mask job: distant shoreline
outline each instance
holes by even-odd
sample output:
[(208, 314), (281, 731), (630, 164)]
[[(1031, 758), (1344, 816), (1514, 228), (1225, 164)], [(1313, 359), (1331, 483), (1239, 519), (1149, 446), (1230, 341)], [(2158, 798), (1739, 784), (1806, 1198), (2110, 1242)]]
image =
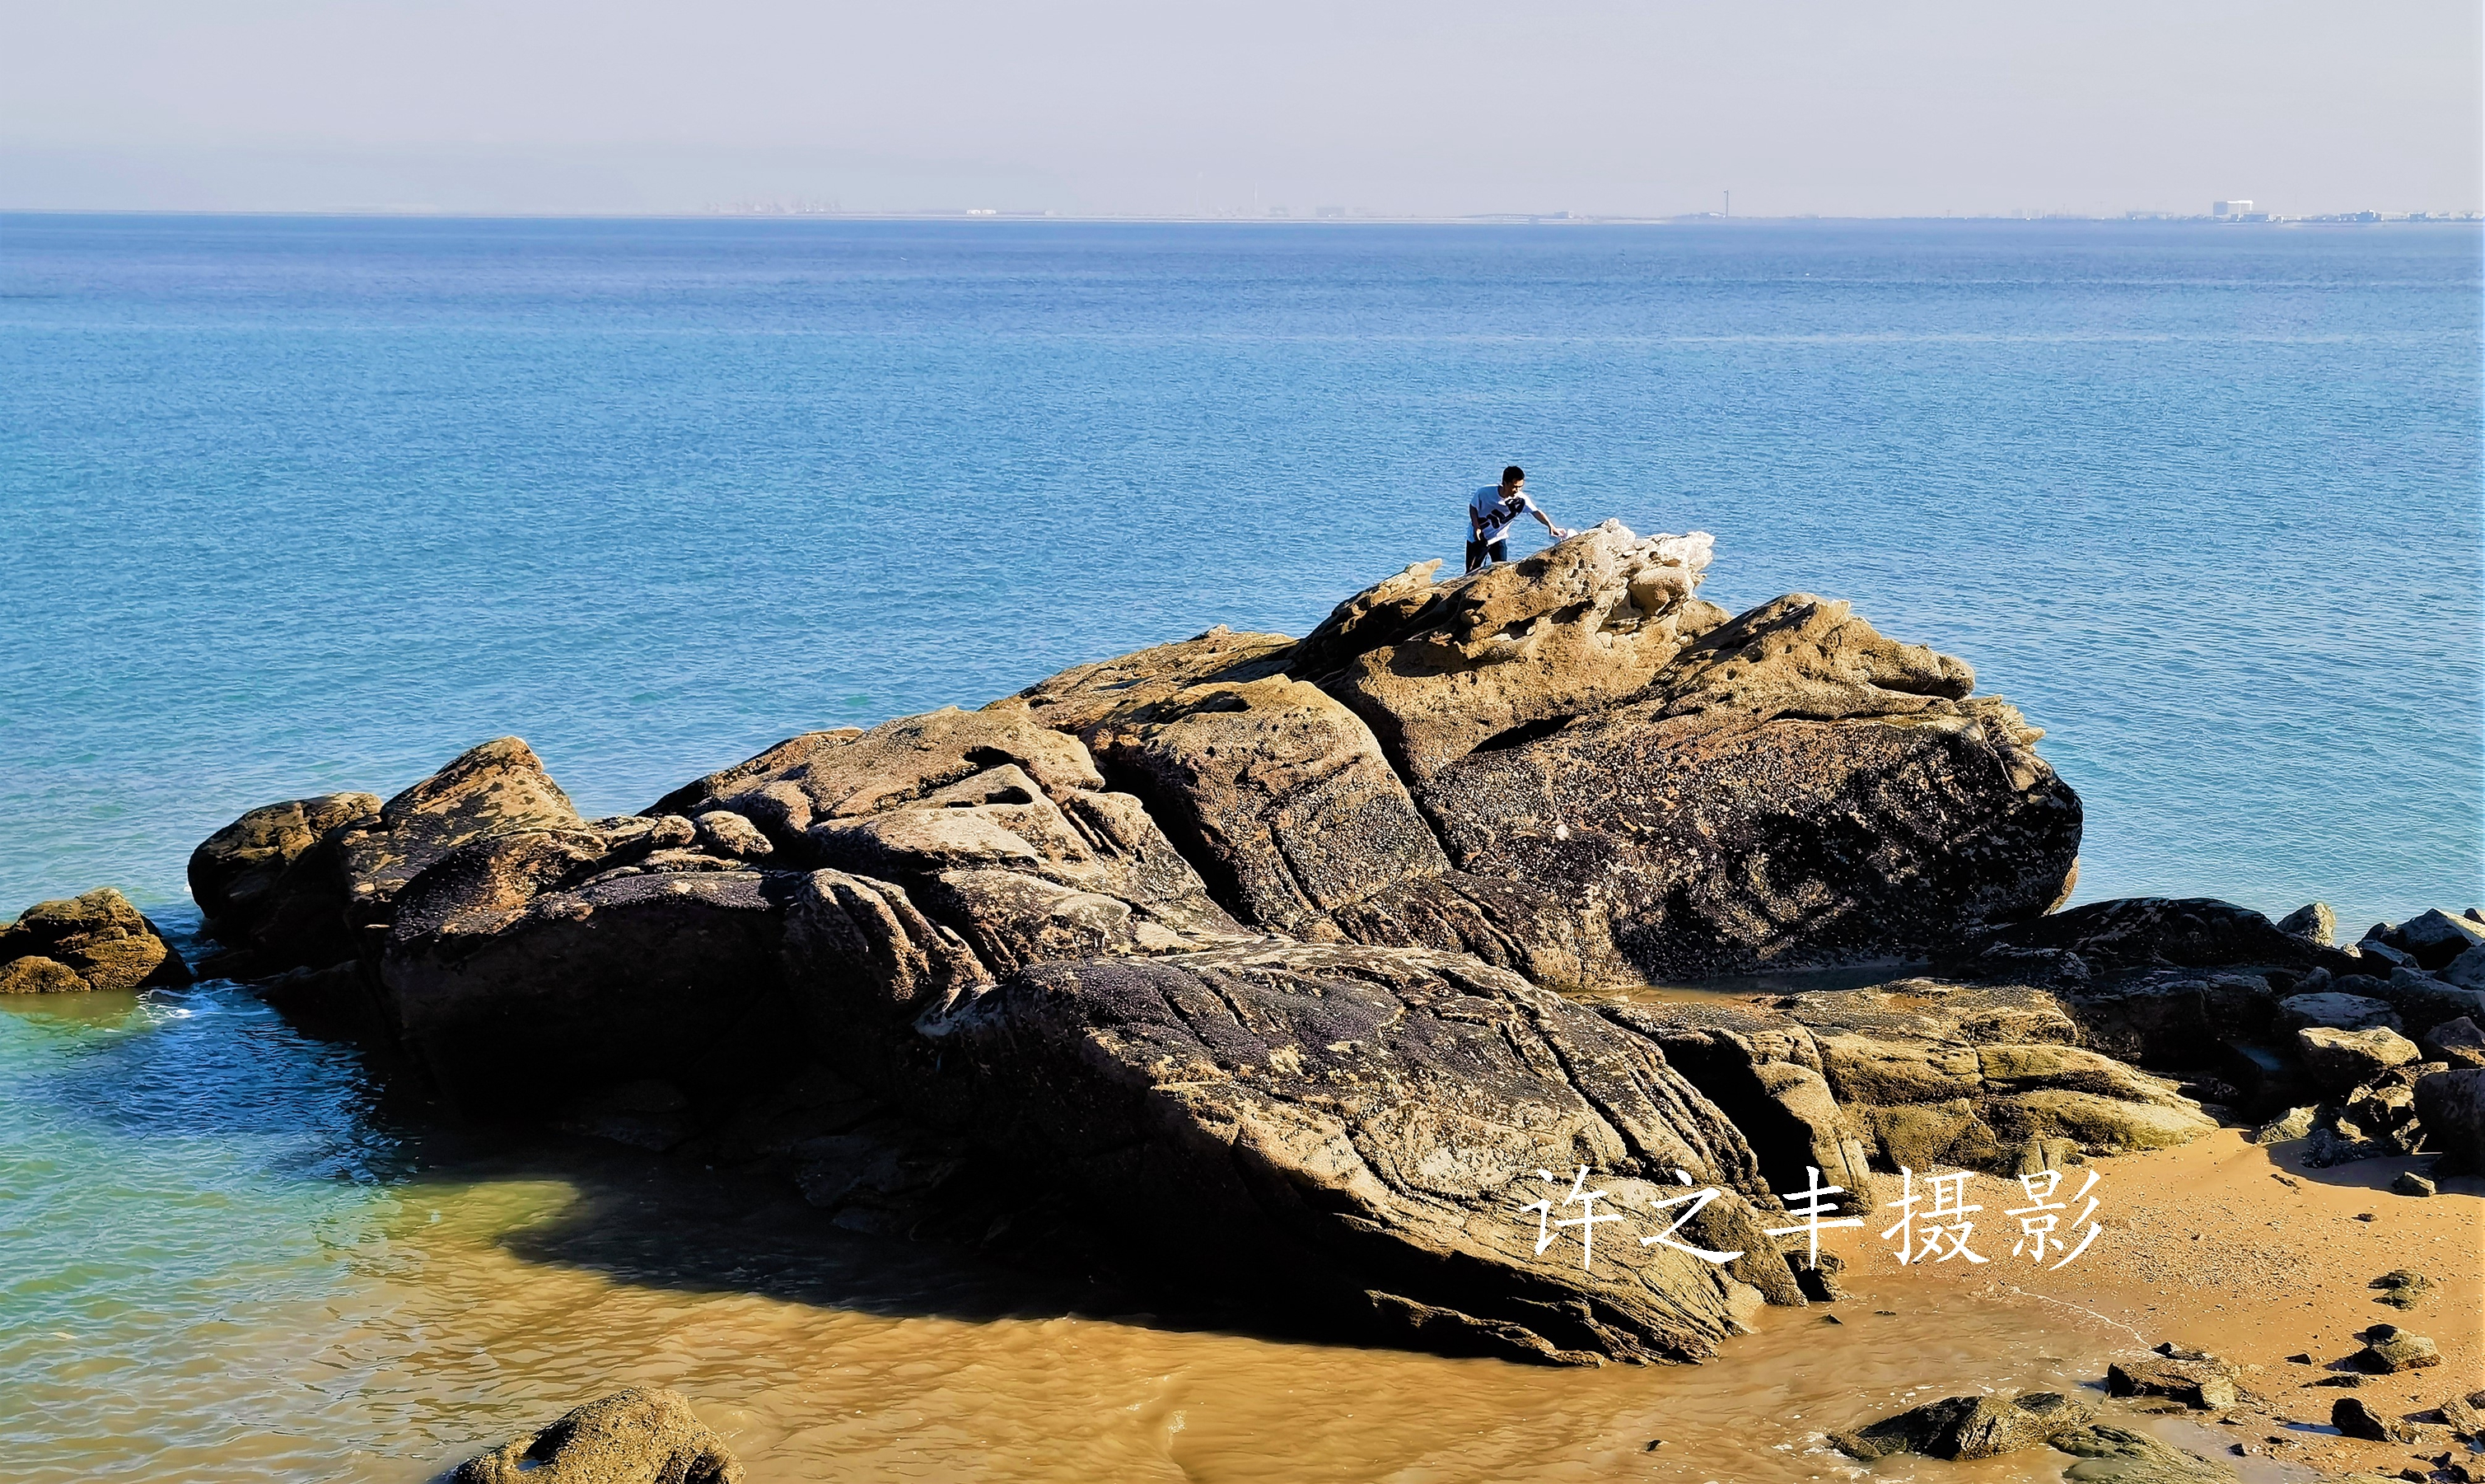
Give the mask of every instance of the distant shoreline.
[(663, 221), (959, 222), (1018, 224), (1352, 228), (1379, 226), (1705, 227), (1820, 225), (2045, 225), (2249, 228), (2485, 226), (2485, 213), (2337, 213), (2253, 220), (2164, 214), (2102, 216), (2069, 215), (1727, 216), (1714, 212), (1657, 217), (1551, 213), (1487, 213), (1459, 216), (1290, 216), (1104, 214), (968, 209), (882, 212), (782, 209), (584, 212), (487, 212), (401, 207), (302, 209), (193, 209), (55, 207), (0, 205), (0, 217), (259, 218), (435, 221)]

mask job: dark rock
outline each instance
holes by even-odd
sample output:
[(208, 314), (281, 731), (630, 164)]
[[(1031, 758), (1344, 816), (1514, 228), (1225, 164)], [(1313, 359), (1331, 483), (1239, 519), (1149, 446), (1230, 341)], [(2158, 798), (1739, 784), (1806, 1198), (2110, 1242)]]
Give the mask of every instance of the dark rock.
[(2485, 944), (2485, 925), (2432, 909), (2403, 923), (2393, 935), (2394, 945), (2413, 955), (2417, 967), (2430, 971), (2444, 968), (2467, 951)]
[(2224, 972), (2201, 974), (2175, 970), (2116, 976), (2103, 985), (2062, 989), (2061, 1001), (2079, 1026), (2082, 1044), (2118, 1059), (2169, 1069), (2195, 1069), (2224, 1066), (2231, 1039), (2266, 1036), (2279, 1013), (2279, 1003), (2265, 975)]
[(686, 1398), (669, 1390), (630, 1388), (576, 1409), (545, 1428), (463, 1463), (449, 1476), (449, 1484), (740, 1484), (746, 1475), (722, 1438), (697, 1420)]
[(2403, 1171), (2393, 1178), (2390, 1189), (2395, 1193), (2413, 1197), (2429, 1197), (2437, 1193), (2437, 1187), (2433, 1181), (2411, 1171)]
[(2348, 1396), (2338, 1398), (2333, 1405), (2330, 1423), (2347, 1437), (2376, 1442), (2410, 1443), (2415, 1441), (2415, 1429), (2404, 1422), (2378, 1412), (2361, 1397)]
[(2462, 1016), (2485, 1016), (2485, 990), (2458, 987), (2413, 968), (2393, 968), (2387, 982), (2372, 994), (2391, 1005), (2407, 1025), (2427, 1026)]
[(2250, 965), (2308, 967), (2345, 962), (2335, 953), (2280, 929), (2260, 913), (2215, 899), (2132, 898), (2094, 903), (1994, 931), (1977, 941), (1977, 947), (2050, 948), (2073, 952), (2091, 964), (2118, 968), (2174, 965), (2197, 967)]
[(2216, 1358), (2186, 1360), (2166, 1357), (2152, 1360), (2113, 1363), (2107, 1377), (2109, 1394), (2117, 1397), (2163, 1397), (2178, 1401), (2196, 1410), (2214, 1411), (2233, 1406), (2236, 1399), (2236, 1369)]
[(2472, 948), (2457, 956), (2440, 970), (2438, 977), (2455, 987), (2473, 989), (2485, 989), (2485, 948)]
[(2485, 1066), (2485, 1033), (2472, 1017), (2461, 1016), (2436, 1025), (2418, 1037), (2417, 1043), (2426, 1060), (2444, 1062), (2454, 1067)]
[(2440, 1365), (2442, 1359), (2434, 1341), (2386, 1323), (2372, 1327), (2364, 1333), (2365, 1347), (2353, 1358), (2368, 1372), (2387, 1374)]
[(2415, 956), (2378, 936), (2368, 936), (2354, 946), (2353, 952), (2363, 960), (2363, 965), (2368, 973), (2377, 970), (2385, 975), (2391, 969), (2416, 966)]
[(1705, 635), (1663, 669), (1639, 700), (1469, 753), (1419, 782), (1417, 796), (1460, 870), (1553, 887), (1605, 919), (1620, 953), (1642, 974), (1658, 980), (1780, 965), (1927, 956), (1980, 924), (2039, 914), (2065, 894), (2081, 824), (2077, 797), (2032, 750), (2038, 734), (2002, 701), (1968, 696), (1972, 676), (1959, 662), (1880, 637), (1840, 605), (1798, 595), (1764, 606)]
[(363, 931), (357, 941), (374, 948), (385, 936), (398, 892), (424, 869), (470, 842), (523, 830), (574, 828), (584, 823), (565, 794), (554, 783), (532, 749), (518, 738), (502, 738), (468, 750), (436, 772), (385, 802), (375, 822), (345, 825), (335, 837), (343, 896), (343, 915), (348, 927)]
[[(1752, 1201), (1774, 1206), (1742, 1136), (1644, 1039), (1515, 976), (1461, 958), (1417, 951), (1273, 944), (1163, 958), (1040, 965), (1016, 974), (927, 1027), (971, 1104), (959, 1126), (1007, 1159), (1063, 1174), (1194, 1278), (1213, 1274), (1220, 1289), (1317, 1315), (1365, 1294), (1376, 1318), (1423, 1344), (1556, 1362), (1703, 1358), (1734, 1327), (1735, 1289), (1745, 1282), (1799, 1305), (1792, 1276), (1752, 1216)], [(1576, 1241), (1539, 1256), (1530, 1201), (1562, 1201), (1576, 1165), (1587, 1165), (1617, 1222), (1583, 1270)], [(1674, 1215), (1653, 1205), (1690, 1187), (1722, 1193), (1678, 1239), (1745, 1255), (1727, 1268), (1635, 1237), (1660, 1233)]]
[(2277, 926), (2280, 930), (2308, 939), (2320, 946), (2331, 946), (2335, 941), (2336, 931), (2335, 915), (2326, 904), (2314, 902), (2297, 909), (2278, 921)]
[(2390, 1068), (2416, 1062), (2419, 1056), (2417, 1045), (2387, 1027), (2377, 1026), (2370, 1029), (2353, 1031), (2312, 1026), (2296, 1032), (2297, 1049), (2315, 1086), (2331, 1093), (2362, 1084)]
[(2398, 1269), (2372, 1281), (2367, 1287), (2384, 1290), (2378, 1302), (2403, 1309), (2414, 1308), (2434, 1286), (2429, 1279), (2405, 1269)]
[(2053, 1437), (2092, 1421), (2092, 1410), (2057, 1392), (2035, 1392), (2006, 1399), (1989, 1396), (1960, 1396), (1930, 1403), (1851, 1432), (1829, 1434), (1829, 1442), (1848, 1456), (1868, 1462), (1902, 1452), (1952, 1460), (1982, 1459), (2039, 1445)]
[(694, 821), (699, 846), (709, 853), (724, 857), (757, 861), (773, 853), (774, 847), (764, 834), (740, 815), (720, 809), (704, 812)]
[(2081, 1460), (2064, 1471), (2063, 1478), (2075, 1484), (2231, 1484), (2236, 1476), (2231, 1471), (2167, 1444), (2145, 1434), (2111, 1424), (2097, 1423), (2054, 1435), (2049, 1444)]
[(124, 990), (190, 983), (190, 974), (182, 958), (164, 941), (159, 931), (118, 891), (107, 886), (72, 898), (41, 902), (25, 909), (11, 926), (0, 930), (0, 993), (17, 994), (95, 990)]
[(2399, 1032), (2404, 1027), (2394, 1008), (2380, 999), (2333, 990), (2291, 996), (2279, 1003), (2276, 1025), (2284, 1032), (2312, 1027), (2358, 1031), (2379, 1026)]
[(2466, 1067), (2435, 1072), (2418, 1078), (2413, 1089), (2414, 1106), (2430, 1147), (2444, 1156), (2435, 1169), (2436, 1174), (2485, 1173), (2485, 1067)]

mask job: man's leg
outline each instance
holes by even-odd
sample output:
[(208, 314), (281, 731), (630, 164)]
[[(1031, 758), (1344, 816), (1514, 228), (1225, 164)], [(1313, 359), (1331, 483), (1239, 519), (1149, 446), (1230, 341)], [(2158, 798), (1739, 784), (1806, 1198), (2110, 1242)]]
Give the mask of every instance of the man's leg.
[(1480, 569), (1487, 557), (1488, 550), (1486, 543), (1471, 539), (1466, 542), (1464, 573), (1472, 574)]
[(1491, 562), (1505, 564), (1509, 561), (1507, 539), (1492, 542), (1488, 549), (1488, 554)]

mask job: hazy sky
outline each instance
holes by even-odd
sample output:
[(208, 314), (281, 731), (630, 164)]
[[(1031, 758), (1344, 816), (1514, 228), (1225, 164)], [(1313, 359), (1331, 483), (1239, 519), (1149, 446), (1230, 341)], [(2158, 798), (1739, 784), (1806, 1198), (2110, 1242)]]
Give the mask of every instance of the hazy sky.
[(1654, 215), (1714, 208), (1732, 189), (1735, 215), (2205, 211), (2213, 198), (2245, 197), (2280, 213), (2485, 207), (2485, 10), (2475, 1), (2026, 5), (2001, 3), (1337, 4), (881, 3), (202, 0), (0, 0), (0, 207), (680, 211), (754, 198), (833, 201), (853, 211), (985, 206), (1088, 213), (1349, 208), (1400, 215), (1553, 210)]

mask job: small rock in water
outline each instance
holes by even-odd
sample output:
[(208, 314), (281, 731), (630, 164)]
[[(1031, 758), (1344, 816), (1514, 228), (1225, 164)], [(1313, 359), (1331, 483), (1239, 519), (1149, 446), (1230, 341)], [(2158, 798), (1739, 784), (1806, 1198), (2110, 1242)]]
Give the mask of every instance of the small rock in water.
[(1988, 1396), (1953, 1397), (1930, 1403), (1847, 1433), (1831, 1434), (1828, 1441), (1847, 1455), (1868, 1462), (1901, 1452), (1956, 1460), (1987, 1458), (2047, 1443), (2054, 1435), (2085, 1424), (2094, 1416), (2090, 1409), (2057, 1392), (2031, 1392), (2007, 1400)]
[(2369, 1441), (2405, 1443), (2414, 1441), (2415, 1430), (2407, 1424), (2376, 1411), (2361, 1397), (2342, 1397), (2333, 1405), (2330, 1423), (2346, 1436)]
[(2429, 1197), (2437, 1194), (2437, 1187), (2432, 1180), (2412, 1171), (2400, 1173), (2393, 1180), (2390, 1188), (2394, 1193), (2414, 1197)]
[(2231, 1484), (2235, 1476), (2227, 1468), (2210, 1463), (2135, 1430), (2100, 1423), (2060, 1434), (2048, 1440), (2053, 1447), (2082, 1459), (2063, 1474), (2084, 1484)]
[(466, 1461), (450, 1475), (448, 1484), (742, 1484), (746, 1474), (719, 1436), (698, 1421), (685, 1398), (670, 1390), (630, 1388), (581, 1407), (535, 1433), (514, 1439), (496, 1450)]
[(2356, 1358), (2368, 1370), (2386, 1374), (2439, 1365), (2442, 1359), (2434, 1341), (2388, 1324), (2373, 1327), (2364, 1332), (2365, 1347)]

